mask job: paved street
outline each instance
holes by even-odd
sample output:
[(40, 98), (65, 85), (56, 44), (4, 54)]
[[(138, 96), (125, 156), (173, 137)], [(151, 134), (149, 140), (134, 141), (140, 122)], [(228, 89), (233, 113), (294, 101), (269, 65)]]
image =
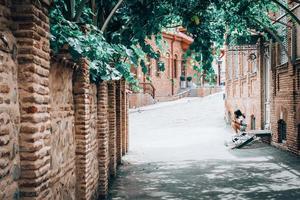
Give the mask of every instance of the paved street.
[(188, 98), (179, 100), (175, 102), (161, 103), (136, 110), (130, 114), (130, 152), (124, 159), (124, 163), (119, 169), (118, 175), (112, 186), (111, 198), (115, 200), (123, 199), (132, 200), (172, 200), (229, 199), (257, 199), (261, 200), (270, 199), (300, 199), (300, 159), (292, 154), (284, 152), (259, 142), (255, 143), (244, 149), (236, 150), (231, 150), (223, 144), (231, 138), (231, 129), (224, 124), (224, 106), (221, 94), (201, 98)]

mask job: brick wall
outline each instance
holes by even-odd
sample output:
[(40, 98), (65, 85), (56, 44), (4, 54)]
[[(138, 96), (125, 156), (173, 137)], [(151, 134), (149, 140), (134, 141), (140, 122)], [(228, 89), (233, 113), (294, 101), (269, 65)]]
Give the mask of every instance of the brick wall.
[(186, 67), (183, 67), (183, 56), (187, 48), (191, 43), (192, 39), (182, 33), (177, 33), (173, 34), (169, 33), (163, 33), (163, 38), (166, 43), (165, 47), (164, 45), (165, 52), (161, 52), (155, 44), (154, 39), (148, 41), (155, 51), (161, 53), (161, 57), (160, 61), (164, 62), (166, 71), (162, 72), (157, 69), (157, 61), (154, 59), (150, 59), (148, 65), (150, 70), (149, 70), (148, 74), (151, 80), (152, 81), (147, 81), (147, 76), (143, 74), (141, 68), (135, 69), (133, 71), (137, 76), (140, 82), (144, 82), (151, 83), (155, 89), (155, 101), (149, 97), (149, 94), (143, 95), (142, 93), (139, 95), (131, 95), (129, 100), (130, 107), (138, 107), (152, 104), (156, 101), (160, 101), (160, 99), (164, 99), (166, 97), (172, 97), (180, 92), (180, 77), (182, 73), (183, 68), (185, 68), (185, 76), (192, 76), (193, 78), (194, 72), (193, 67), (188, 61)]
[(72, 79), (73, 75), (73, 68), (70, 66), (52, 60), (51, 65), (49, 78), (50, 102), (51, 133), (51, 158), (50, 162), (51, 176), (50, 180), (51, 180), (50, 186), (53, 194), (56, 194), (54, 199), (62, 199), (66, 198), (71, 199), (75, 199), (76, 176), (75, 175), (75, 150), (76, 146), (75, 141), (75, 131), (74, 126), (75, 120), (74, 116), (73, 87)]
[[(125, 82), (120, 83), (117, 91), (112, 81), (109, 85), (114, 89), (108, 89), (106, 81), (98, 84), (90, 84), (88, 63), (84, 58), (77, 64), (73, 62), (67, 53), (50, 57), (48, 7), (47, 1), (0, 1), (0, 132), (0, 199), (99, 199), (103, 199), (107, 197), (109, 182), (109, 173), (115, 174), (117, 142), (116, 131), (118, 129), (119, 147), (119, 162), (122, 155), (127, 152), (128, 142), (127, 97), (125, 93)], [(116, 91), (118, 94), (118, 104), (116, 104)], [(116, 113), (118, 113), (118, 122), (116, 125)], [(109, 172), (109, 164), (113, 166)]]
[(18, 149), (19, 147), (18, 136), (20, 128), (20, 114), (19, 105), (18, 82), (18, 72), (17, 61), (13, 52), (13, 50), (16, 46), (16, 40), (9, 28), (12, 23), (10, 15), (11, 15), (9, 7), (10, 5), (8, 1), (0, 1), (0, 30), (2, 37), (7, 39), (8, 43), (6, 44), (0, 39), (0, 189), (0, 199), (17, 199), (19, 196), (18, 180), (20, 175), (20, 159)]
[(98, 111), (97, 109), (98, 115), (98, 148), (99, 148), (98, 152), (98, 156), (99, 174), (100, 174), (99, 179), (99, 197), (105, 199), (107, 196), (108, 187), (109, 171), (109, 143), (108, 110), (108, 94), (107, 83), (103, 82), (99, 84), (98, 89)]
[[(248, 125), (248, 129), (251, 129), (251, 123), (251, 119), (255, 118), (255, 124), (252, 128), (257, 129), (261, 129), (262, 127), (261, 119), (262, 115), (261, 106), (261, 77), (261, 56), (260, 49), (259, 45), (246, 45), (242, 46), (227, 46), (225, 55), (226, 59), (226, 97), (225, 101), (226, 115), (228, 121), (230, 121), (229, 118), (233, 119), (235, 110), (239, 109), (246, 114), (246, 121)], [(253, 53), (257, 56), (256, 60), (250, 62), (248, 58), (251, 53)]]
[(126, 142), (127, 138), (126, 133), (127, 135), (127, 125), (128, 127), (127, 120), (128, 120), (127, 117), (128, 117), (127, 114), (129, 107), (128, 109), (127, 104), (129, 101), (127, 97), (126, 90), (126, 82), (124, 79), (121, 81), (121, 85), (122, 101), (121, 107), (122, 111), (122, 117), (121, 115), (122, 123), (122, 136), (121, 134), (122, 140), (122, 155), (125, 155), (127, 151)]
[[(286, 48), (291, 59), (292, 59), (293, 63), (288, 62), (284, 63), (280, 62), (281, 53), (279, 44), (273, 44), (272, 65), (272, 103), (271, 110), (272, 116), (271, 120), (272, 140), (273, 145), (286, 149), (297, 154), (300, 154), (300, 148), (299, 144), (300, 138), (299, 123), (300, 125), (299, 106), (300, 102), (299, 93), (300, 79), (299, 75), (300, 61), (300, 40), (299, 36), (300, 26), (295, 24), (295, 33), (290, 27), (287, 31), (287, 43)], [(281, 127), (279, 123), (283, 121), (286, 123), (286, 140), (282, 140)], [(295, 13), (299, 19), (300, 13), (298, 8)], [(288, 6), (292, 7), (294, 6), (292, 3)], [(287, 22), (292, 25), (291, 21)]]
[(49, 107), (50, 103), (49, 88), (50, 53), (49, 42), (49, 23), (47, 5), (36, 1), (13, 1), (12, 11), (14, 23), (13, 29), (15, 37), (17, 38), (18, 52), (17, 58), (18, 62), (18, 82), (20, 102), (21, 125), (19, 135), (20, 165), (21, 171), (21, 175), (18, 181), (21, 198), (40, 199), (49, 199), (52, 195), (50, 188), (50, 180), (51, 126)]
[(122, 105), (123, 101), (122, 96), (122, 80), (118, 80), (120, 81), (116, 81), (116, 155), (117, 163), (120, 164), (121, 164), (122, 158), (122, 116)]
[(108, 112), (109, 132), (109, 152), (110, 158), (109, 167), (110, 175), (115, 177), (116, 173), (117, 160), (116, 155), (117, 151), (116, 146), (117, 142), (116, 141), (116, 90), (115, 83), (114, 81), (110, 81), (109, 83), (108, 81)]

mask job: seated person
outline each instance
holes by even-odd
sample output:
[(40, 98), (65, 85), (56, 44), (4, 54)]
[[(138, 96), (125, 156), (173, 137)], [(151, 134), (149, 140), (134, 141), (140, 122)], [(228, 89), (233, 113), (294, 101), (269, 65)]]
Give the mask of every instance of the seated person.
[(244, 121), (245, 120), (245, 116), (239, 109), (234, 112), (234, 119), (232, 121), (232, 126), (235, 132), (238, 133), (239, 131), (242, 132), (246, 130), (246, 126), (247, 126)]

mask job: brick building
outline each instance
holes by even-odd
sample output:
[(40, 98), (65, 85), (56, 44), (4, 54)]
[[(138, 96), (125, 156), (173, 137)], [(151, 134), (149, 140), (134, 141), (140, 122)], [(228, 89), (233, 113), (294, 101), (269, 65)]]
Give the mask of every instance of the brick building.
[[(281, 46), (277, 44), (272, 45), (271, 54), (271, 98), (271, 129), (273, 133), (272, 143), (276, 145), (289, 150), (298, 154), (300, 153), (300, 25), (292, 22), (290, 18), (284, 15), (284, 11), (281, 11), (274, 16), (282, 23), (287, 25), (281, 25), (281, 30), (284, 34), (283, 44), (289, 54), (287, 55)], [(290, 9), (293, 9), (294, 14), (300, 19), (300, 7), (295, 3), (289, 3)]]
[[(160, 71), (157, 66), (157, 60), (153, 59), (149, 59), (147, 64), (148, 68), (147, 75), (143, 74), (141, 68), (133, 69), (133, 73), (135, 73), (140, 82), (142, 89), (146, 90), (145, 94), (141, 93), (131, 95), (130, 99), (130, 103), (131, 107), (150, 104), (156, 101), (162, 101), (171, 100), (175, 98), (182, 91), (180, 85), (180, 76), (188, 77), (189, 76), (193, 77), (194, 73), (190, 62), (184, 62), (183, 56), (189, 46), (193, 41), (193, 39), (182, 32), (177, 31), (172, 33), (168, 33), (166, 32), (162, 33), (164, 42), (167, 43), (163, 46), (165, 47), (164, 52), (160, 52), (156, 46), (154, 40), (150, 40), (149, 42), (155, 51), (159, 52), (161, 56), (160, 61), (164, 62), (165, 66), (165, 71), (163, 72)], [(147, 80), (147, 76), (150, 76), (151, 81)]]
[(246, 122), (250, 125), (249, 129), (260, 129), (262, 124), (261, 107), (261, 96), (260, 89), (262, 85), (261, 80), (261, 55), (259, 41), (255, 40), (252, 44), (242, 44), (238, 46), (226, 46), (226, 57), (225, 61), (226, 65), (226, 95), (225, 106), (227, 111), (226, 115), (227, 115), (228, 120), (232, 118), (235, 110), (239, 109), (246, 114)]
[[(283, 46), (278, 43), (266, 42), (261, 44), (257, 43), (253, 50), (257, 58), (255, 71), (251, 70), (253, 66), (249, 60), (244, 62), (242, 53), (234, 53), (233, 49), (240, 49), (240, 46), (231, 47), (227, 47), (226, 54), (226, 97), (225, 104), (228, 118), (232, 117), (232, 112), (238, 108), (247, 113), (247, 121), (250, 129), (270, 129), (272, 133), (272, 144), (279, 147), (293, 152), (299, 155), (300, 151), (300, 35), (300, 27), (298, 23), (293, 23), (283, 10), (279, 10), (281, 11), (270, 16), (274, 19), (274, 23), (279, 23), (280, 27), (279, 32), (283, 37)], [(289, 7), (299, 19), (300, 17), (300, 7), (295, 3), (290, 3)], [(245, 68), (247, 69), (245, 78), (241, 70)]]

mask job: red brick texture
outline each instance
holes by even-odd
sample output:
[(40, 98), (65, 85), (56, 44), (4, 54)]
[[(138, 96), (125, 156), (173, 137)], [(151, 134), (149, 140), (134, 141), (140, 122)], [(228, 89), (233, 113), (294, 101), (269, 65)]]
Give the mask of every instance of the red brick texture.
[[(265, 52), (266, 49), (260, 49), (260, 55), (270, 54), (271, 67), (270, 71), (271, 77), (268, 83), (271, 87), (270, 126), (272, 134), (272, 138), (271, 143), (276, 146), (300, 155), (300, 49), (300, 39), (299, 35), (300, 31), (300, 26), (292, 23), (291, 21), (287, 20), (289, 25), (294, 28), (287, 28), (286, 43), (286, 49), (291, 62), (284, 58), (283, 53), (280, 49), (282, 48), (278, 43), (263, 44), (267, 46), (271, 53)], [(226, 99), (225, 103), (227, 111), (232, 113), (235, 108), (240, 108), (244, 111), (252, 113), (251, 107), (254, 107), (255, 112), (255, 116), (261, 115), (261, 118), (256, 120), (257, 122), (257, 128), (262, 129), (263, 116), (266, 111), (263, 104), (265, 89), (263, 72), (266, 68), (266, 63), (262, 62), (263, 60), (261, 55), (259, 67), (256, 74), (251, 76), (247, 76), (245, 85), (242, 83), (243, 79), (239, 78), (235, 80), (232, 78), (235, 71), (231, 69), (228, 59), (228, 51), (227, 49), (226, 64)], [(239, 92), (245, 89), (249, 89), (248, 95), (244, 97)], [(298, 10), (294, 13), (300, 18), (300, 11)], [(295, 5), (290, 4), (290, 8)], [(229, 75), (231, 72), (231, 78)]]
[[(300, 100), (299, 96), (299, 70), (300, 64), (299, 60), (293, 65), (287, 63), (282, 65), (280, 65), (277, 63), (272, 66), (272, 102), (271, 111), (272, 115), (271, 122), (271, 129), (273, 133), (272, 141), (275, 146), (281, 147), (300, 155), (300, 148), (299, 143), (300, 139), (299, 130), (299, 104)], [(279, 130), (279, 120), (283, 120), (286, 124), (286, 141), (281, 141), (281, 134)], [(279, 55), (275, 45), (274, 50), (276, 52), (274, 56)]]
[(109, 143), (108, 110), (108, 94), (107, 83), (103, 82), (98, 85), (98, 148), (99, 148), (98, 152), (99, 174), (100, 174), (99, 179), (99, 196), (104, 199), (107, 198), (108, 185), (109, 173)]
[[(193, 77), (194, 73), (193, 67), (188, 61), (185, 67), (183, 62), (184, 58), (183, 57), (187, 48), (191, 43), (192, 39), (182, 33), (177, 33), (173, 34), (169, 33), (163, 33), (163, 38), (166, 43), (164, 47), (165, 51), (167, 52), (161, 53), (161, 60), (165, 65), (165, 72), (160, 71), (157, 67), (157, 61), (154, 59), (149, 60), (148, 67), (148, 75), (152, 81), (147, 81), (147, 76), (143, 74), (141, 68), (135, 69), (134, 67), (133, 71), (141, 83), (151, 83), (155, 89), (155, 100), (160, 101), (164, 101), (165, 98), (172, 99), (172, 97), (180, 92), (180, 76), (184, 74), (185, 70), (185, 77), (189, 76)], [(155, 102), (152, 97), (146, 94), (146, 97), (142, 95), (131, 95), (129, 99), (131, 108), (136, 107), (152, 104)], [(153, 38), (153, 40), (148, 41), (155, 51), (159, 52), (159, 49), (157, 48)]]
[(8, 40), (8, 44), (3, 43), (0, 39), (0, 113), (0, 184), (0, 199), (19, 199), (19, 190), (18, 181), (20, 174), (20, 164), (19, 143), (20, 117), (18, 85), (18, 64), (15, 56), (13, 53), (13, 49), (15, 49), (17, 44), (12, 32), (9, 28), (12, 25), (10, 5), (8, 1), (0, 1), (0, 34)]
[(66, 55), (60, 55), (50, 56), (48, 7), (47, 1), (0, 1), (0, 32), (9, 43), (0, 41), (0, 113), (0, 199), (28, 199), (32, 200), (59, 199), (104, 199), (108, 197), (109, 178), (110, 174), (115, 175), (117, 164), (117, 151), (118, 153), (118, 163), (121, 163), (121, 156), (127, 152), (128, 144), (128, 111), (128, 102), (125, 89), (125, 81), (119, 81), (117, 90), (113, 81), (96, 84), (90, 83), (88, 63), (84, 58), (77, 65)]
[(124, 156), (126, 154), (127, 150), (127, 141), (126, 143), (127, 137), (126, 135), (127, 131), (127, 116), (128, 118), (127, 113), (128, 110), (127, 105), (128, 99), (126, 97), (126, 84), (125, 80), (122, 79), (121, 84), (122, 104), (121, 102), (122, 117), (121, 115), (122, 123), (122, 155)]
[(122, 85), (121, 80), (117, 81), (116, 82), (116, 149), (117, 163), (120, 164), (121, 164), (122, 158), (122, 105), (123, 101), (122, 96)]
[(108, 111), (109, 131), (109, 149), (110, 161), (109, 165), (110, 173), (111, 176), (115, 176), (116, 175), (117, 159), (116, 155), (117, 151), (116, 144), (117, 144), (116, 139), (116, 90), (115, 83), (114, 81), (110, 81), (109, 83), (108, 81)]
[(52, 195), (49, 184), (50, 178), (50, 155), (51, 149), (50, 138), (51, 132), (50, 127), (49, 98), (49, 76), (50, 62), (49, 33), (48, 35), (49, 27), (48, 12), (44, 5), (38, 4), (34, 1), (14, 1), (13, 8), (13, 19), (15, 23), (14, 29), (14, 34), (18, 42), (18, 77), (20, 104), (21, 124), (19, 136), (20, 161), (21, 175), (18, 182), (21, 198), (36, 199), (50, 199)]
[(81, 197), (81, 199), (93, 199), (92, 197), (97, 190), (94, 182), (98, 181), (99, 172), (98, 168), (97, 157), (97, 141), (95, 135), (94, 127), (91, 126), (91, 117), (94, 124), (96, 120), (94, 118), (93, 103), (90, 97), (92, 91), (90, 87), (88, 63), (83, 59), (81, 60), (80, 66), (77, 70), (75, 76), (74, 92), (75, 114), (75, 130), (76, 152), (76, 175), (77, 179), (76, 192), (76, 196)]

